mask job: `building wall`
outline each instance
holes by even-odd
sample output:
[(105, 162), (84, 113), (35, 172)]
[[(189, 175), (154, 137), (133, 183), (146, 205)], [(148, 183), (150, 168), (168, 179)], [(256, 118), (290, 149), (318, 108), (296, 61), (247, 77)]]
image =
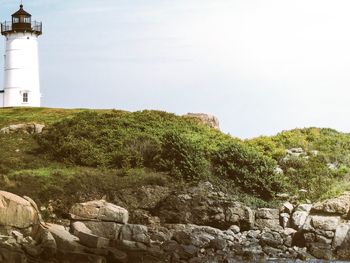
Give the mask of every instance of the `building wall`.
[(0, 92), (0, 108), (4, 107), (3, 106), (3, 94), (5, 94)]
[[(13, 33), (6, 37), (5, 67), (4, 86), (5, 93), (4, 94), (4, 107), (16, 107), (23, 106), (40, 107), (41, 99), (39, 73), (38, 41), (38, 36), (31, 33)], [(28, 93), (28, 102), (23, 102), (23, 93)]]

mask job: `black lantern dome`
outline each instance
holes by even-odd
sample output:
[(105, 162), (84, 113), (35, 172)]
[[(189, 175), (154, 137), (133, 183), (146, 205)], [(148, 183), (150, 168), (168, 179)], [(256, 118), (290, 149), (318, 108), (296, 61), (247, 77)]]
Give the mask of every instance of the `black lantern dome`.
[(40, 22), (35, 22), (37, 21), (32, 22), (32, 15), (24, 10), (22, 3), (19, 10), (13, 14), (12, 15), (12, 20), (11, 22), (7, 21), (1, 24), (1, 31), (2, 35), (6, 35), (11, 33), (24, 32), (35, 33), (33, 34), (41, 35), (42, 33), (42, 23)]

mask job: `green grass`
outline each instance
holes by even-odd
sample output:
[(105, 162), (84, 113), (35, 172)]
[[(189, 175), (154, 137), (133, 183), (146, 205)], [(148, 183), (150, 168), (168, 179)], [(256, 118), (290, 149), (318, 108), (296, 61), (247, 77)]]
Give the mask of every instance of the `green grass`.
[(111, 110), (101, 110), (79, 109), (69, 109), (47, 108), (0, 108), (0, 128), (12, 124), (25, 123), (34, 122), (44, 124), (51, 124), (55, 122), (59, 121), (65, 118), (69, 118), (74, 116), (75, 114), (86, 111), (94, 111), (100, 113), (105, 113), (113, 111)]

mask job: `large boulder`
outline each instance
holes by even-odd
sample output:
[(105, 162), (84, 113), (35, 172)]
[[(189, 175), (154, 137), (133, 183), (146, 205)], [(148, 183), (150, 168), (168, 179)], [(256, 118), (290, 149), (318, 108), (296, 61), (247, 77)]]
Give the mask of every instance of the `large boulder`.
[(73, 220), (93, 220), (100, 221), (113, 222), (125, 224), (127, 223), (129, 218), (129, 214), (126, 209), (107, 202), (108, 201), (102, 200), (97, 201), (92, 201), (84, 203), (80, 203), (76, 204), (71, 208), (70, 213)]
[(23, 229), (33, 227), (39, 224), (39, 217), (38, 213), (31, 203), (23, 198), (8, 192), (0, 191), (0, 225), (4, 227)]
[(314, 204), (313, 208), (312, 209), (312, 213), (318, 213), (335, 215), (339, 215), (345, 217), (347, 217), (349, 213), (350, 209), (350, 192), (345, 192), (342, 196), (335, 198), (330, 199)]

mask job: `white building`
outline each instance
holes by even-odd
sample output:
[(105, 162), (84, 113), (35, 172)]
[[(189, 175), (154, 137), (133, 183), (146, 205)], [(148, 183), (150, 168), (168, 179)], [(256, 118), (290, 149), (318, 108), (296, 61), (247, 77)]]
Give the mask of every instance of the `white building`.
[(20, 9), (12, 15), (12, 21), (1, 23), (1, 33), (5, 38), (6, 44), (4, 60), (4, 89), (0, 91), (0, 107), (40, 107), (41, 103), (41, 99), (39, 73), (38, 39), (38, 38), (42, 33), (42, 22), (31, 21), (31, 14), (27, 13), (23, 8), (23, 5), (20, 5)]

